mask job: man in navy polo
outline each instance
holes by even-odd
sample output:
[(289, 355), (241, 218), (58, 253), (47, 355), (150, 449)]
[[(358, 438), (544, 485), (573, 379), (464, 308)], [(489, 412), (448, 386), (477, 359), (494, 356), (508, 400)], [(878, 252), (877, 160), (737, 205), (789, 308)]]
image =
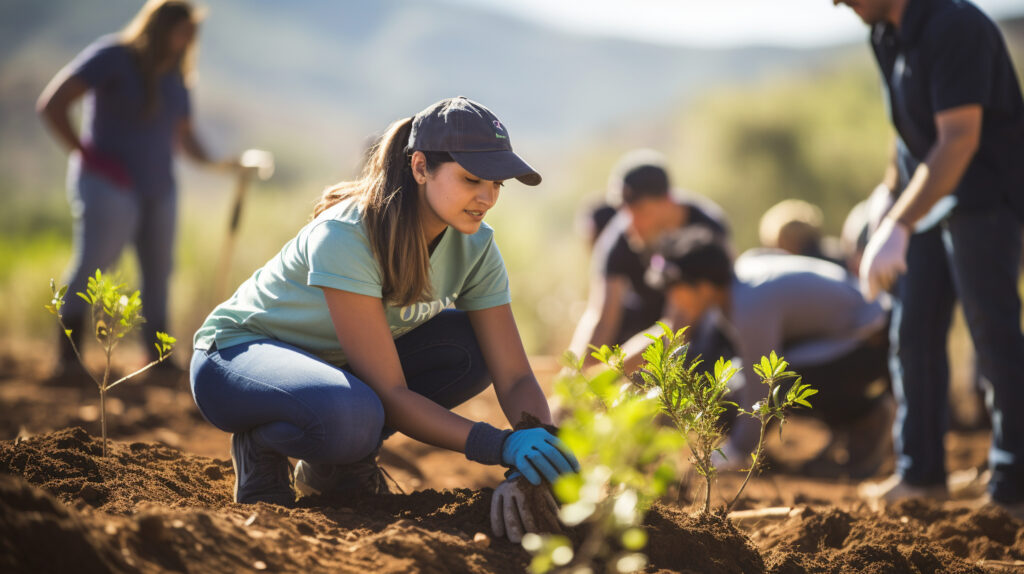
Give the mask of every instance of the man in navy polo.
[(871, 299), (888, 289), (892, 292), (891, 366), (893, 383), (900, 406), (896, 422), (897, 474), (880, 483), (863, 486), (862, 494), (875, 500), (890, 501), (913, 496), (945, 495), (944, 436), (946, 430), (948, 395), (947, 335), (955, 299), (960, 299), (978, 356), (980, 372), (991, 382), (993, 436), (989, 459), (992, 476), (989, 488), (991, 499), (1017, 513), (1024, 510), (1024, 382), (1024, 337), (1020, 327), (1021, 303), (1017, 285), (1021, 246), (1021, 222), (1024, 218), (1024, 108), (1019, 83), (1003, 39), (995, 24), (973, 4), (964, 0), (833, 0), (834, 4), (848, 4), (871, 28), (871, 44), (885, 83), (890, 116), (897, 133), (895, 161), (900, 181), (892, 191), (894, 204), (871, 235), (860, 268), (861, 286)]

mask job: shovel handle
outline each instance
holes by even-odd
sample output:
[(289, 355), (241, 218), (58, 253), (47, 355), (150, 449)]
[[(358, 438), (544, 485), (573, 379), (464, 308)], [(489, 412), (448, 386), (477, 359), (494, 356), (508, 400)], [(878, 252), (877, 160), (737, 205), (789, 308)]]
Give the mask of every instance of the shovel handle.
[(246, 169), (239, 173), (234, 195), (232, 211), (228, 229), (230, 234), (235, 234), (239, 225), (243, 202), (244, 197), (248, 189), (252, 174), (251, 170)]
[(227, 232), (221, 250), (214, 287), (214, 297), (218, 303), (226, 297), (227, 283), (233, 254), (235, 239), (240, 222), (242, 208), (247, 190), (253, 174), (252, 170), (244, 169), (238, 175)]

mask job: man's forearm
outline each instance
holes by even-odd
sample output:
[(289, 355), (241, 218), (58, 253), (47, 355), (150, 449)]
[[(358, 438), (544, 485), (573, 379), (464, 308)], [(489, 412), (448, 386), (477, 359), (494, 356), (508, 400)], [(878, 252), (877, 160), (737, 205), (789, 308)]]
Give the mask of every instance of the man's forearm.
[(915, 223), (927, 214), (939, 200), (953, 192), (967, 169), (977, 149), (977, 139), (969, 136), (955, 136), (939, 140), (929, 153), (926, 159), (916, 170), (906, 188), (887, 216), (912, 229)]

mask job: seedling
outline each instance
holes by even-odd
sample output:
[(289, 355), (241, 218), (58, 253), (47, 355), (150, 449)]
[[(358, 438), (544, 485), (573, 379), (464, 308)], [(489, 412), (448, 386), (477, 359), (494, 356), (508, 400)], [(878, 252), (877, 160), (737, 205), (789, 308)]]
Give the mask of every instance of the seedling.
[[(729, 392), (728, 382), (739, 371), (728, 361), (719, 357), (712, 373), (697, 370), (703, 361), (698, 357), (688, 362), (689, 346), (684, 337), (685, 328), (673, 333), (665, 324), (659, 323), (663, 331), (663, 336), (647, 335), (653, 341), (643, 352), (644, 365), (632, 376), (632, 382), (644, 392), (658, 397), (663, 412), (667, 414), (681, 434), (687, 437), (691, 455), (690, 460), (696, 470), (705, 480), (704, 514), (710, 512), (712, 485), (717, 475), (717, 470), (713, 463), (713, 454), (722, 452), (720, 447), (724, 439), (720, 418), (729, 406), (738, 406), (724, 398)], [(606, 351), (600, 348), (594, 356), (606, 355)]]
[[(698, 356), (688, 362), (689, 346), (685, 339), (685, 328), (674, 332), (660, 321), (661, 336), (647, 335), (652, 341), (642, 354), (645, 362), (630, 379), (647, 396), (657, 396), (663, 412), (667, 414), (681, 433), (687, 437), (694, 469), (705, 478), (705, 497), (702, 511), (707, 514), (711, 509), (711, 488), (718, 471), (713, 463), (714, 452), (723, 455), (721, 448), (724, 437), (720, 419), (728, 406), (737, 406), (740, 415), (755, 417), (760, 423), (759, 439), (751, 456), (751, 463), (743, 482), (724, 510), (729, 511), (737, 502), (750, 479), (763, 463), (766, 429), (773, 419), (778, 420), (780, 435), (789, 407), (812, 407), (807, 399), (818, 392), (800, 378), (795, 372), (787, 371), (788, 363), (773, 352), (753, 366), (753, 370), (768, 387), (766, 399), (758, 402), (748, 411), (725, 399), (729, 392), (728, 383), (739, 370), (729, 361), (719, 357), (712, 372), (697, 371), (703, 360)], [(622, 360), (616, 360), (617, 350), (604, 347), (595, 350), (594, 357), (622, 372)], [(786, 382), (795, 379), (787, 388)]]
[[(768, 425), (774, 419), (778, 420), (780, 438), (788, 409), (792, 407), (813, 407), (806, 399), (819, 392), (808, 384), (802, 382), (802, 378), (797, 373), (786, 370), (790, 364), (772, 350), (769, 356), (761, 358), (760, 363), (753, 365), (753, 369), (760, 379), (760, 383), (768, 385), (767, 398), (754, 404), (751, 411), (739, 409), (740, 414), (756, 418), (760, 423), (759, 437), (755, 450), (751, 455), (752, 461), (743, 482), (734, 496), (727, 506), (726, 511), (730, 511), (740, 497), (750, 478), (763, 462), (765, 439)], [(792, 380), (792, 384), (787, 387), (782, 383)]]
[(76, 293), (90, 305), (95, 324), (95, 337), (104, 350), (106, 359), (102, 379), (89, 370), (72, 336), (72, 332), (63, 322), (61, 311), (65, 303), (66, 285), (57, 288), (54, 280), (50, 279), (51, 301), (44, 307), (55, 315), (77, 358), (85, 370), (97, 385), (100, 393), (100, 414), (103, 445), (102, 457), (107, 455), (107, 436), (105, 412), (106, 393), (114, 387), (164, 361), (171, 355), (176, 338), (162, 332), (156, 332), (157, 340), (154, 344), (157, 350), (158, 358), (132, 373), (110, 382), (112, 353), (122, 339), (145, 321), (141, 314), (142, 301), (138, 290), (128, 293), (124, 284), (118, 283), (97, 270), (95, 276), (89, 277), (86, 293)]
[(672, 429), (650, 424), (659, 411), (658, 399), (634, 393), (619, 369), (607, 369), (591, 378), (582, 373), (582, 361), (568, 353), (565, 361), (573, 373), (556, 381), (555, 391), (568, 415), (560, 425), (559, 436), (581, 461), (582, 471), (578, 474), (563, 475), (554, 485), (555, 496), (563, 503), (558, 516), (567, 527), (579, 526), (584, 537), (575, 550), (566, 536), (529, 534), (523, 537), (523, 547), (533, 554), (531, 569), (535, 574), (557, 569), (588, 571), (599, 559), (613, 571), (628, 572), (643, 568), (647, 557), (642, 553), (648, 538), (642, 527), (643, 518), (652, 501), (664, 494), (676, 478), (671, 459), (682, 446), (683, 437)]

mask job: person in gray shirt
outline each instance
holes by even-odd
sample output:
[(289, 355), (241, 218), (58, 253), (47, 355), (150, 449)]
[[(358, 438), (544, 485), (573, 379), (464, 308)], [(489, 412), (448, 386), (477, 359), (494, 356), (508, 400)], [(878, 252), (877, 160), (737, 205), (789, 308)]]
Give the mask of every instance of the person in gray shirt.
[[(843, 474), (860, 477), (872, 475), (886, 458), (894, 404), (888, 392), (887, 347), (888, 313), (877, 303), (867, 302), (841, 266), (819, 259), (788, 254), (756, 253), (742, 255), (733, 265), (726, 249), (709, 229), (693, 228), (677, 235), (652, 261), (647, 274), (648, 282), (665, 290), (669, 318), (676, 328), (692, 324), (692, 346), (711, 365), (718, 356), (736, 357), (747, 376), (734, 378), (734, 393), (729, 397), (748, 411), (763, 395), (764, 390), (750, 374), (751, 366), (773, 351), (785, 357), (805, 382), (820, 390), (809, 413), (821, 418), (833, 430), (834, 441), (827, 453), (844, 441), (848, 463), (831, 467), (820, 457), (806, 468), (816, 474)], [(757, 442), (758, 426), (750, 417), (739, 417), (733, 425), (725, 451), (729, 459), (742, 462)]]

